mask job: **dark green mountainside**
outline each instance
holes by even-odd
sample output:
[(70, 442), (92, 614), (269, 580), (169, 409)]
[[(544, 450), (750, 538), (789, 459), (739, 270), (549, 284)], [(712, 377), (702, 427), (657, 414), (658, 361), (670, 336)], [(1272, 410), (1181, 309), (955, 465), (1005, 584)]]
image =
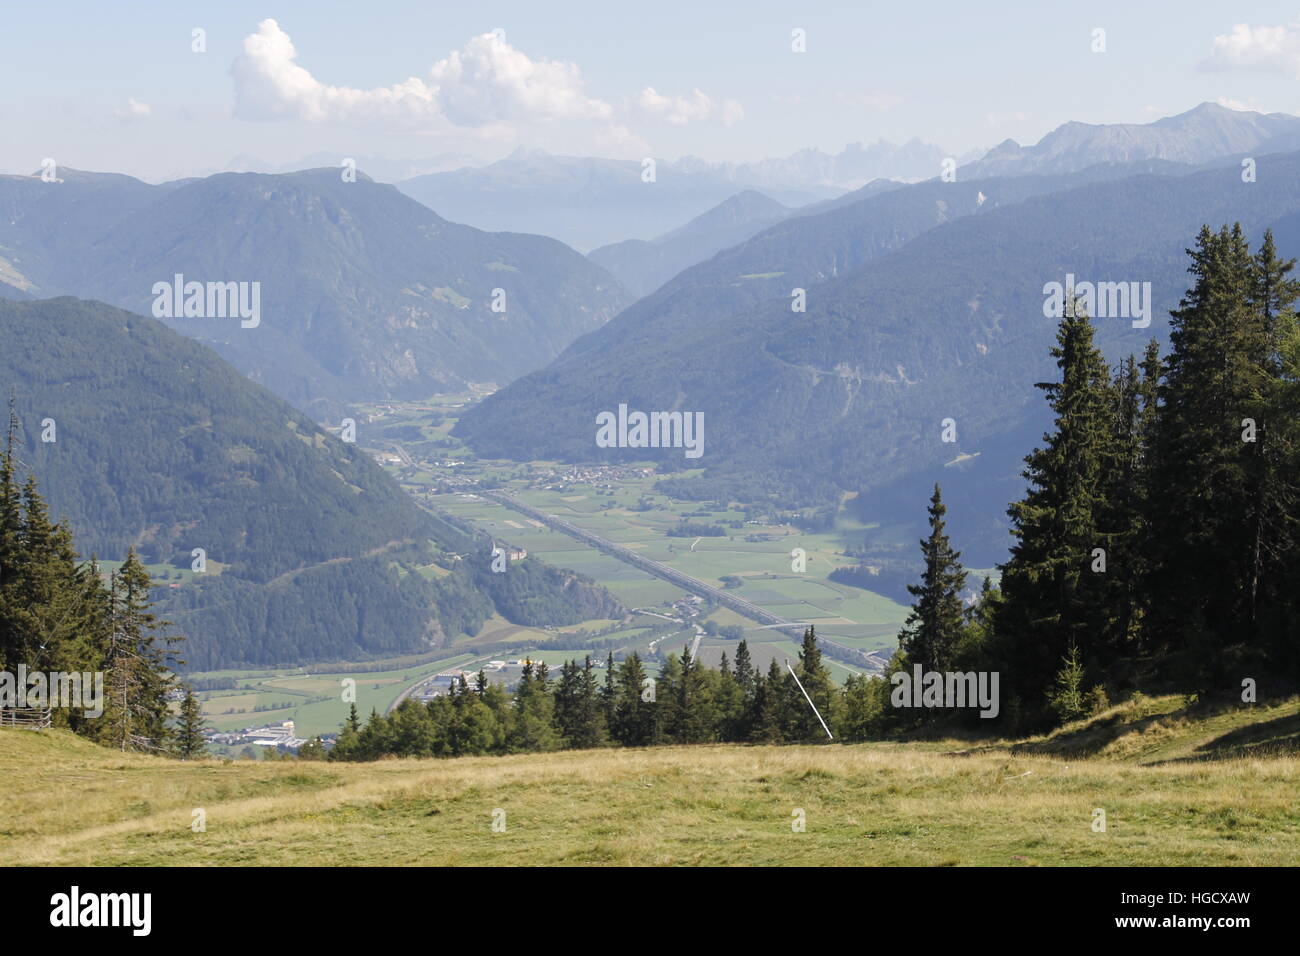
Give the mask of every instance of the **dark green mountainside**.
[[(0, 302), (0, 387), (13, 395), (22, 430), (16, 437), (17, 458), (37, 475), (54, 517), (67, 517), (81, 554), (117, 561), (133, 544), (146, 563), (173, 566), (168, 579), (188, 576), (194, 548), (205, 550), (208, 569), (175, 588), (161, 587), (162, 613), (189, 637), (184, 654), (193, 668), (346, 659), (427, 649), (463, 632), (473, 634), (497, 607), (518, 624), (572, 624), (616, 607), (610, 595), (574, 575), (538, 564), (526, 575), (488, 573), (490, 544), (419, 509), (362, 450), (328, 435), (306, 416), (245, 378), (208, 349), (153, 320), (97, 303), (64, 298), (31, 302)], [(425, 573), (437, 563), (453, 573), (440, 577)]]

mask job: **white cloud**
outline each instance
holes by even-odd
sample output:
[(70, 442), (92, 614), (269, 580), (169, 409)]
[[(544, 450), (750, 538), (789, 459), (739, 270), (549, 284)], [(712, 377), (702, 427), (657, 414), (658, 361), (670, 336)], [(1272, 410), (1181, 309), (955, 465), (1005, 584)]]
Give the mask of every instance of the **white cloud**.
[(432, 65), (427, 81), (414, 76), (391, 86), (366, 90), (324, 84), (296, 62), (297, 52), (290, 38), (272, 18), (261, 22), (256, 32), (245, 38), (242, 52), (230, 68), (235, 82), (235, 116), (256, 120), (294, 118), (314, 122), (376, 123), (426, 127), (433, 126), (482, 127), (500, 123), (523, 123), (575, 118), (607, 119), (613, 112), (607, 103), (585, 96), (579, 69), (573, 63), (532, 59), (509, 45), (500, 32), (473, 36), (465, 46)]
[(496, 121), (525, 121), (563, 119), (607, 119), (612, 113), (611, 107), (603, 101), (586, 97), (579, 69), (575, 64), (562, 61), (534, 60), (507, 44), (500, 34), (488, 33), (471, 38), (462, 51), (452, 53), (433, 67), (431, 76), (439, 90), (443, 108), (450, 121), (461, 126), (473, 126)]
[(131, 122), (147, 118), (151, 115), (152, 110), (149, 105), (138, 101), (133, 98), (128, 98), (127, 105), (114, 111), (114, 117), (123, 122)]
[(697, 88), (687, 95), (674, 97), (661, 94), (652, 87), (647, 85), (635, 99), (633, 105), (634, 111), (644, 117), (662, 120), (672, 125), (684, 125), (692, 122), (716, 120), (728, 127), (743, 119), (744, 113), (743, 107), (737, 100), (727, 99), (718, 102)]
[(1241, 100), (1228, 97), (1221, 96), (1215, 99), (1218, 105), (1237, 111), (1241, 111), (1265, 113), (1272, 112), (1259, 104), (1255, 97), (1251, 96), (1245, 100)]
[(1245, 70), (1286, 73), (1300, 79), (1300, 20), (1287, 25), (1252, 27), (1248, 24), (1236, 24), (1231, 33), (1217, 36), (1213, 39), (1211, 55), (1201, 63), (1203, 68), (1211, 70)]

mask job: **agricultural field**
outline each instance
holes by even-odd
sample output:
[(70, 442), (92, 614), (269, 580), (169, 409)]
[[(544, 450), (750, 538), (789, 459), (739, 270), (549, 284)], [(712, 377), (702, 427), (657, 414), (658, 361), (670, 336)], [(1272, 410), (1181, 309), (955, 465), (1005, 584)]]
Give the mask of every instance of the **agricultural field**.
[[(503, 544), (523, 549), (552, 565), (583, 573), (607, 588), (629, 608), (663, 611), (690, 596), (684, 590), (476, 493), (475, 482), (486, 481), (511, 492), (522, 502), (571, 522), (596, 535), (718, 587), (729, 586), (736, 595), (791, 621), (814, 624), (821, 636), (863, 651), (892, 651), (908, 608), (884, 595), (828, 580), (832, 569), (856, 563), (845, 554), (868, 543), (909, 546), (900, 529), (863, 524), (842, 510), (832, 531), (814, 534), (789, 525), (762, 524), (750, 519), (738, 505), (677, 500), (653, 490), (658, 478), (651, 463), (602, 467), (474, 459), (449, 433), (461, 408), (476, 395), (467, 393), (367, 408), (370, 420), (357, 435), (420, 503), (470, 522)], [(504, 641), (544, 647), (551, 634), (493, 619), (476, 637), (461, 639), (463, 647)], [(724, 607), (707, 616), (718, 626), (740, 626), (751, 643), (781, 647), (782, 657), (793, 647), (787, 636), (759, 629), (756, 623)], [(585, 622), (575, 628), (627, 640), (624, 649), (645, 651), (651, 637), (643, 620), (627, 622)], [(671, 534), (682, 522), (721, 527), (723, 535), (682, 537)], [(703, 619), (688, 623), (678, 642), (685, 644)], [(832, 667), (838, 681), (854, 671), (837, 663)], [(803, 567), (796, 569), (795, 549), (803, 549)], [(706, 640), (703, 648), (725, 645), (726, 641)]]
[[(717, 587), (733, 582), (737, 595), (792, 621), (815, 624), (822, 635), (863, 650), (892, 649), (908, 608), (889, 598), (827, 579), (833, 569), (853, 562), (842, 555), (845, 548), (858, 546), (866, 533), (881, 533), (844, 517), (834, 531), (817, 534), (786, 526), (747, 524), (742, 510), (704, 511), (698, 502), (676, 501), (650, 491), (656, 479), (652, 476), (620, 479), (615, 490), (578, 482), (561, 490), (528, 488), (517, 482), (519, 500)], [(430, 505), (472, 521), (502, 541), (527, 550), (550, 563), (588, 574), (631, 606), (647, 607), (684, 597), (686, 592), (562, 534), (536, 526), (536, 522), (495, 502), (467, 492), (428, 496)], [(726, 528), (725, 537), (675, 537), (667, 534), (683, 520)], [(792, 571), (792, 551), (797, 548), (805, 552), (806, 570)], [(751, 628), (757, 625), (729, 611), (727, 621)]]
[(347, 677), (356, 681), (357, 710), (364, 718), (373, 708), (383, 713), (400, 693), (423, 678), (473, 660), (473, 655), (448, 650), (448, 656), (437, 660), (382, 670), (363, 672), (309, 672), (303, 669), (241, 671), (233, 670), (189, 674), (186, 678), (197, 681), (232, 680), (236, 686), (227, 690), (205, 690), (197, 692), (207, 726), (222, 732), (292, 720), (299, 738), (336, 733), (350, 706), (342, 701), (342, 681)]

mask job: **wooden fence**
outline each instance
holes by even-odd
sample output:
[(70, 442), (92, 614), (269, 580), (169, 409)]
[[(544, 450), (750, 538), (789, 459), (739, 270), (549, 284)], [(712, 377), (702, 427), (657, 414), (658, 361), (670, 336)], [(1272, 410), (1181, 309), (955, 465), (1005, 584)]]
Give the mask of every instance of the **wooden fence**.
[(39, 730), (49, 728), (51, 724), (51, 710), (36, 708), (0, 708), (0, 727), (16, 727)]

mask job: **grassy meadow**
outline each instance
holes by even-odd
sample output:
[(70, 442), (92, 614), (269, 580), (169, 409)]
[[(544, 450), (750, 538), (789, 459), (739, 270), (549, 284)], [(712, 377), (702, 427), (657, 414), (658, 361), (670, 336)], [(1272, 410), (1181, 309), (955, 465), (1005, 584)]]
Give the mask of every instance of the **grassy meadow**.
[[(1124, 705), (1046, 737), (978, 745), (956, 740), (784, 747), (720, 745), (432, 760), (393, 760), (351, 765), (312, 762), (178, 761), (113, 752), (59, 731), (0, 730), (0, 857), (12, 864), (59, 865), (983, 865), (1006, 866), (1101, 865), (1300, 865), (1300, 700), (1197, 716), (1177, 698), (1155, 698)], [(197, 808), (206, 816), (206, 832), (190, 829)], [(1105, 832), (1095, 830), (1096, 810), (1105, 810)]]

